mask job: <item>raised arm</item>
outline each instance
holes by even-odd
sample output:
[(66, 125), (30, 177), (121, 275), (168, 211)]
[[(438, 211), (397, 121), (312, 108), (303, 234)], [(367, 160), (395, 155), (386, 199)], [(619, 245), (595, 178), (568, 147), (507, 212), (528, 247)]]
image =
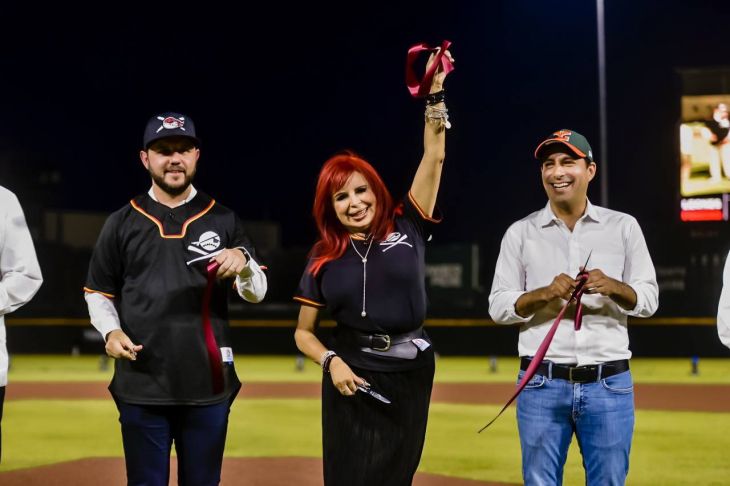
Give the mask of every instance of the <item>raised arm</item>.
[[(442, 118), (436, 118), (446, 107), (444, 101), (428, 106), (424, 130), (424, 153), (415, 175), (410, 191), (413, 198), (418, 205), (429, 217), (433, 217), (445, 154), (445, 141), (446, 121)], [(431, 86), (430, 94), (438, 93), (443, 90), (443, 84), (446, 76), (440, 66), (434, 75)], [(432, 54), (428, 62), (429, 67), (433, 61), (435, 54)], [(453, 62), (450, 52), (446, 50), (445, 55)], [(434, 113), (430, 116), (428, 112)]]

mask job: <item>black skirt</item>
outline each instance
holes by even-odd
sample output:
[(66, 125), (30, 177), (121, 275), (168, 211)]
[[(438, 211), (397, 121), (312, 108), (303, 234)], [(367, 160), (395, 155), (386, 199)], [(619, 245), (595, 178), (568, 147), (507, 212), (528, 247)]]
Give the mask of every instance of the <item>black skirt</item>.
[(342, 396), (333, 385), (329, 374), (323, 374), (322, 393), (322, 404), (324, 480), (326, 486), (357, 486), (361, 485), (404, 486), (411, 484), (420, 460), (425, 438), (429, 405), (434, 375), (433, 354), (424, 367), (412, 370), (390, 372), (374, 371), (351, 367), (354, 373), (367, 381), (373, 389), (391, 400), (392, 404), (385, 404), (366, 394), (358, 391), (354, 396)]

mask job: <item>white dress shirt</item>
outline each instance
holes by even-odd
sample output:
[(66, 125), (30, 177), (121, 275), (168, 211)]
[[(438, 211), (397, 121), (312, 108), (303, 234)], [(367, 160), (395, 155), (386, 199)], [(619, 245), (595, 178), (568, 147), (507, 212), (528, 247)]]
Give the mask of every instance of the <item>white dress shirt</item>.
[(717, 318), (717, 326), (719, 338), (724, 345), (730, 348), (730, 254), (729, 254), (724, 266), (723, 279), (723, 285), (718, 307)]
[(577, 222), (572, 232), (563, 221), (556, 217), (548, 203), (546, 207), (511, 225), (502, 241), (489, 300), (489, 313), (496, 322), (502, 324), (521, 323), (518, 347), (519, 356), (534, 356), (538, 348), (565, 302), (561, 299), (552, 301), (532, 315), (523, 318), (515, 312), (515, 303), (524, 293), (549, 285), (557, 275), (564, 273), (574, 278), (591, 254), (587, 269), (601, 269), (607, 276), (630, 285), (636, 293), (637, 301), (635, 308), (627, 311), (606, 296), (595, 294), (582, 296), (583, 322), (581, 330), (574, 331), (575, 304), (571, 304), (559, 326), (545, 358), (558, 363), (594, 364), (631, 357), (627, 328), (627, 316), (649, 317), (656, 311), (658, 304), (658, 288), (654, 268), (641, 230), (635, 218), (626, 214), (593, 205), (589, 201), (585, 213)]
[(14, 311), (31, 300), (42, 284), (42, 277), (33, 244), (22, 209), (16, 196), (8, 190), (0, 186), (0, 387), (7, 385), (8, 357), (6, 342), (6, 331), (4, 323), (4, 315)]
[[(264, 299), (267, 289), (267, 277), (257, 262), (250, 258), (247, 250), (241, 247), (247, 258), (247, 262), (243, 269), (235, 278), (235, 287), (240, 297), (248, 302), (257, 303)], [(98, 330), (105, 339), (108, 333), (114, 330), (121, 329), (121, 322), (116, 309), (112, 300), (101, 293), (95, 292), (85, 292), (85, 297), (92, 325)], [(177, 206), (183, 205), (193, 199), (198, 192), (191, 184), (191, 191), (188, 197)], [(153, 200), (157, 200), (151, 187), (148, 193)]]

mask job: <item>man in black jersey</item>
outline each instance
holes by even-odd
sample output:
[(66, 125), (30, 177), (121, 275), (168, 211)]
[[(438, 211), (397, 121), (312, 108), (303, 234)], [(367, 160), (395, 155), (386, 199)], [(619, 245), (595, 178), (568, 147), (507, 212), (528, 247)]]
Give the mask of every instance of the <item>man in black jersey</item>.
[(191, 185), (200, 155), (199, 141), (191, 118), (175, 113), (165, 113), (151, 118), (145, 129), (140, 159), (152, 178), (152, 187), (109, 216), (101, 232), (91, 259), (85, 290), (91, 321), (105, 338), (107, 354), (116, 359), (114, 377), (109, 387), (119, 410), (129, 485), (168, 485), (170, 452), (173, 441), (177, 452), (179, 485), (219, 485), (229, 408), (240, 387), (234, 366), (229, 334), (227, 301), (229, 284), (223, 281), (234, 277), (237, 295), (250, 302), (259, 302), (264, 297), (268, 283), (239, 218), (234, 213)]

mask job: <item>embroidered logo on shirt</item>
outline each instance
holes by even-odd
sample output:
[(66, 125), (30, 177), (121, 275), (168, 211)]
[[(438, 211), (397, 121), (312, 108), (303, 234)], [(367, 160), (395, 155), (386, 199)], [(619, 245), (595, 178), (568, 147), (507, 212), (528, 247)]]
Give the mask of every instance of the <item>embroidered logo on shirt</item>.
[(408, 237), (406, 234), (402, 234), (398, 232), (394, 232), (389, 234), (385, 240), (379, 243), (380, 246), (384, 246), (382, 252), (385, 252), (395, 246), (400, 245), (405, 245), (412, 248), (412, 245), (405, 241)]
[(187, 249), (201, 255), (187, 262), (187, 265), (197, 261), (212, 257), (220, 253), (222, 250), (217, 250), (222, 242), (219, 235), (212, 231), (206, 231), (199, 237), (198, 241), (195, 241), (190, 244)]
[(157, 129), (156, 133), (158, 133), (164, 129), (175, 129), (179, 128), (180, 130), (185, 131), (184, 125), (185, 123), (185, 117), (176, 118), (171, 116), (165, 117), (159, 116), (156, 118), (162, 122), (161, 126)]

